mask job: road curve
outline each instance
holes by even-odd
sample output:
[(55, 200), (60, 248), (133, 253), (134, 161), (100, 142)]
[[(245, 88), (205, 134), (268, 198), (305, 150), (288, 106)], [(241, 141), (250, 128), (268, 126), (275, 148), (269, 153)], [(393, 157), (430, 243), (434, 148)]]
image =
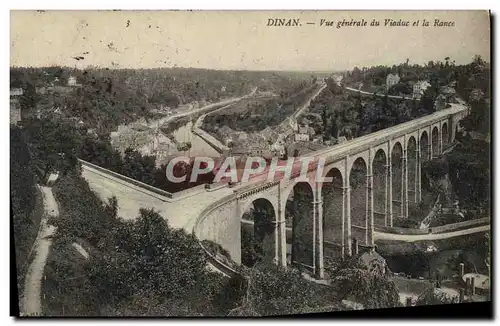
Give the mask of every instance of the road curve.
[(489, 231), (490, 229), (490, 225), (481, 226), (462, 230), (443, 233), (433, 234), (433, 233), (417, 235), (405, 235), (399, 234), (385, 233), (374, 231), (374, 240), (390, 240), (407, 242), (411, 242), (429, 240), (439, 240), (451, 238), (460, 236), (465, 235)]

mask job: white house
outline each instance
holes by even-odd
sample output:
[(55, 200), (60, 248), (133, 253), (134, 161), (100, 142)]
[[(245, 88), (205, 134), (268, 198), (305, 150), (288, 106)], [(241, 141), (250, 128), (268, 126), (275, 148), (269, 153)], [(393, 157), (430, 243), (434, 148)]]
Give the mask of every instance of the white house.
[(295, 135), (295, 141), (298, 142), (302, 141), (306, 142), (309, 141), (309, 134), (306, 134), (298, 133), (296, 134)]
[(398, 74), (388, 74), (386, 78), (386, 85), (387, 89), (388, 89), (397, 84), (400, 80), (400, 78)]
[(423, 94), (427, 88), (431, 86), (431, 85), (428, 81), (424, 80), (420, 80), (422, 81), (417, 81), (413, 86), (413, 97), (419, 99)]
[(76, 77), (72, 76), (71, 75), (68, 79), (68, 86), (76, 86), (77, 84), (77, 82)]
[(23, 89), (21, 88), (11, 88), (10, 91), (10, 96), (19, 96), (23, 95)]

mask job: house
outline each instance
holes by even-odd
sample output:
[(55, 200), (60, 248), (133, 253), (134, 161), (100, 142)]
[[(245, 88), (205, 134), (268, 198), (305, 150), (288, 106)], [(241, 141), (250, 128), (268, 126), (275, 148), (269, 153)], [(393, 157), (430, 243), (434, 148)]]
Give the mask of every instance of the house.
[(298, 125), (296, 119), (292, 118), (288, 118), (291, 120), (289, 120), (289, 124), (294, 132), (297, 132), (298, 130)]
[(301, 134), (309, 134), (308, 129), (309, 131), (309, 129), (308, 125), (301, 125), (299, 126), (298, 127), (298, 133)]
[(398, 74), (388, 74), (386, 78), (386, 88), (388, 89), (397, 84), (400, 80), (400, 78)]
[(343, 76), (341, 75), (335, 75), (333, 78), (335, 82), (338, 86), (342, 86), (341, 85), (343, 79)]
[(296, 134), (295, 135), (295, 141), (298, 142), (305, 142), (309, 141), (309, 136), (308, 134), (298, 133)]
[(295, 140), (296, 142), (303, 141), (309, 141), (310, 139), (309, 126), (307, 125), (299, 125), (298, 127), (298, 131), (295, 135)]
[(77, 81), (76, 77), (72, 76), (71, 75), (68, 79), (68, 86), (70, 87), (74, 87), (81, 86), (81, 84), (78, 84)]
[(234, 156), (239, 156), (258, 157), (272, 157), (272, 154), (270, 150), (263, 148), (258, 145), (253, 145), (255, 146), (235, 147), (231, 150), (231, 154)]
[(77, 81), (76, 78), (77, 77), (71, 76), (68, 79), (68, 86), (75, 86)]
[(285, 149), (285, 143), (281, 140), (279, 140), (274, 143), (275, 144), (270, 145), (270, 150), (274, 155), (279, 157), (282, 158), (284, 157), (286, 152)]
[(152, 154), (156, 157), (157, 161), (158, 162), (166, 158), (170, 153), (170, 147), (171, 140), (167, 137), (160, 133), (157, 133), (151, 144), (152, 150)]
[(235, 133), (237, 137), (237, 138), (239, 141), (243, 141), (248, 139), (248, 134), (244, 132), (237, 132)]
[(419, 100), (427, 88), (431, 86), (431, 85), (428, 81), (424, 80), (420, 80), (422, 81), (417, 81), (413, 86), (413, 97)]
[(23, 95), (23, 89), (21, 88), (11, 88), (10, 91), (10, 96), (12, 97), (19, 96)]
[(17, 122), (21, 120), (21, 108), (17, 99), (10, 99), (10, 124), (17, 124)]

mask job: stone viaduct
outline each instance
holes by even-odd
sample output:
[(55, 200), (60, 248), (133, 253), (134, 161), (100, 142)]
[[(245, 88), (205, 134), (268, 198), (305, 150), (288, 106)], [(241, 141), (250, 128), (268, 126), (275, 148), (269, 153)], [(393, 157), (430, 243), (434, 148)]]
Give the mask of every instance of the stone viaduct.
[[(167, 214), (173, 210), (185, 219), (178, 225), (195, 234), (199, 240), (210, 240), (222, 246), (230, 255), (232, 260), (238, 264), (242, 263), (242, 215), (251, 208), (254, 213), (254, 237), (260, 242), (266, 255), (280, 265), (299, 264), (306, 267), (318, 278), (324, 278), (324, 257), (343, 257), (352, 255), (354, 246), (374, 247), (374, 230), (376, 226), (392, 227), (394, 219), (408, 217), (409, 207), (421, 201), (421, 166), (424, 161), (440, 155), (447, 144), (454, 141), (459, 122), (468, 112), (467, 107), (452, 103), (449, 108), (427, 116), (372, 133), (307, 155), (311, 157), (326, 159), (322, 176), (332, 178), (333, 182), (323, 183), (315, 181), (316, 167), (311, 168), (308, 172), (308, 178), (279, 179), (271, 182), (255, 179), (248, 183), (209, 189), (198, 189), (195, 194), (174, 200), (163, 195), (160, 201), (152, 195), (140, 194), (142, 208), (151, 196), (151, 205), (162, 205), (160, 212)], [(92, 186), (101, 182), (102, 176), (90, 169), (84, 175)], [(137, 192), (137, 185), (121, 191), (119, 201), (132, 199), (126, 192)], [(98, 192), (110, 187), (107, 183), (93, 188)], [(292, 230), (292, 239), (287, 239), (287, 228)], [(171, 217), (165, 216), (171, 223)]]
[[(443, 147), (454, 140), (459, 120), (468, 113), (465, 107), (452, 104), (451, 108), (352, 140), (308, 155), (316, 157), (325, 157), (324, 176), (334, 178), (332, 183), (322, 183), (314, 181), (315, 170), (311, 170), (307, 181), (295, 179), (270, 182), (259, 182), (234, 189), (233, 193), (210, 205), (199, 217), (193, 230), (200, 240), (209, 239), (219, 244), (228, 251), (235, 263), (241, 263), (241, 217), (252, 206), (259, 219), (254, 220), (257, 240), (268, 244), (267, 253), (281, 266), (298, 263), (312, 270), (318, 278), (323, 278), (325, 254), (336, 257), (351, 256), (354, 244), (370, 247), (374, 246), (374, 229), (376, 225), (391, 227), (394, 219), (408, 217), (408, 204), (421, 202), (421, 163), (441, 154)], [(287, 202), (295, 206), (293, 222), (287, 223)], [(287, 229), (291, 224), (293, 239), (287, 241)], [(287, 245), (292, 242), (291, 259), (287, 259)], [(331, 203), (336, 196), (342, 204)], [(353, 174), (362, 175), (353, 180)], [(399, 174), (400, 178), (395, 178), (395, 173)]]

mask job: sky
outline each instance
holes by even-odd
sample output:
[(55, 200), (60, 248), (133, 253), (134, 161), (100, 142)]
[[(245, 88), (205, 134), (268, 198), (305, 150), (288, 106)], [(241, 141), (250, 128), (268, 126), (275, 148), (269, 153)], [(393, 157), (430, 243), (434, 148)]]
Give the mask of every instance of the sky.
[[(490, 24), (488, 11), (477, 11), (236, 11), (10, 11), (11, 66), (69, 66), (83, 69), (89, 66), (121, 68), (190, 67), (214, 69), (336, 71), (366, 66), (399, 64), (409, 59), (411, 63), (421, 64), (449, 57), (458, 64), (470, 62), (475, 54), (481, 55), (486, 61), (490, 61)], [(291, 27), (267, 26), (269, 18), (299, 19), (301, 26)], [(368, 26), (336, 27), (337, 22), (344, 19), (365, 20)], [(411, 25), (419, 19), (419, 26), (384, 26), (385, 19), (409, 21)], [(455, 23), (450, 27), (433, 27), (435, 19)], [(322, 19), (334, 22), (334, 26), (319, 26)], [(380, 21), (380, 26), (369, 26), (373, 19)], [(423, 28), (422, 23), (425, 18), (431, 25)]]

